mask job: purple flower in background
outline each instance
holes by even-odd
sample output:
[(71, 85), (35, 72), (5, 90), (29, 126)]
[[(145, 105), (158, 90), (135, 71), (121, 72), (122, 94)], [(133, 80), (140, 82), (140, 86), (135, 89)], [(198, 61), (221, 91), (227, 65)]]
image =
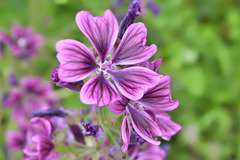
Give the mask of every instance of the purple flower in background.
[(153, 1), (148, 1), (147, 4), (147, 8), (148, 6), (150, 10), (151, 8), (151, 12), (152, 11), (154, 15), (159, 15), (161, 12), (161, 8)]
[(67, 39), (59, 41), (56, 45), (57, 57), (60, 63), (58, 74), (60, 80), (66, 82), (78, 82), (96, 73), (97, 75), (89, 79), (83, 86), (80, 92), (80, 98), (84, 104), (96, 104), (99, 106), (103, 106), (115, 101), (119, 98), (119, 94), (116, 88), (109, 80), (110, 76), (120, 92), (126, 97), (130, 99), (137, 100), (141, 98), (146, 90), (160, 81), (160, 75), (146, 68), (139, 66), (133, 66), (128, 68), (118, 69), (126, 65), (131, 65), (143, 62), (147, 60), (153, 56), (157, 50), (156, 45), (152, 44), (150, 47), (146, 46), (146, 40), (147, 30), (143, 23), (134, 23), (129, 26), (124, 34), (122, 39), (116, 50), (113, 48), (118, 35), (118, 24), (116, 19), (110, 10), (106, 10), (102, 17), (93, 17), (88, 11), (80, 11), (76, 16), (76, 23), (80, 29), (90, 41), (94, 47), (93, 51), (78, 41)]
[(23, 27), (17, 24), (16, 24), (11, 27), (11, 35), (7, 35), (5, 32), (1, 31), (0, 34), (0, 41), (5, 43), (8, 45), (15, 56), (23, 58), (27, 58), (33, 55), (37, 55), (39, 54), (37, 50), (41, 47), (43, 46), (44, 42), (43, 37), (39, 34), (33, 34), (32, 32), (32, 28), (28, 26), (29, 27)]
[(21, 128), (20, 130), (8, 130), (6, 133), (6, 143), (7, 149), (9, 152), (17, 150), (22, 150), (24, 148), (26, 141), (26, 129)]
[(37, 159), (42, 160), (49, 159), (51, 156), (51, 159), (55, 160), (59, 158), (61, 155), (60, 153), (53, 151), (54, 147), (54, 144), (51, 142), (52, 138), (52, 134), (53, 130), (51, 122), (48, 119), (44, 118), (37, 117), (32, 119), (31, 120), (31, 124), (27, 132), (26, 139), (26, 145), (23, 151), (26, 156), (25, 159)]
[(37, 109), (47, 109), (51, 108), (56, 104), (57, 100), (52, 87), (51, 83), (47, 82), (48, 83), (41, 83), (41, 78), (39, 77), (24, 77), (20, 80), (19, 87), (15, 87), (11, 89), (9, 93), (7, 95), (4, 101), (4, 104), (6, 107), (13, 108), (12, 116), (19, 124), (20, 125), (24, 125), (28, 122), (27, 118), (32, 116), (33, 111)]
[(88, 136), (93, 136), (95, 138), (99, 139), (104, 137), (104, 135), (103, 131), (101, 127), (97, 125), (92, 125), (92, 123), (88, 123), (82, 122), (82, 124), (84, 127), (86, 131), (85, 135)]
[(51, 77), (52, 81), (61, 87), (65, 87), (73, 91), (80, 91), (84, 83), (84, 82), (85, 81), (81, 80), (77, 82), (65, 82), (60, 80), (58, 76), (58, 73), (59, 67), (56, 67), (51, 74)]

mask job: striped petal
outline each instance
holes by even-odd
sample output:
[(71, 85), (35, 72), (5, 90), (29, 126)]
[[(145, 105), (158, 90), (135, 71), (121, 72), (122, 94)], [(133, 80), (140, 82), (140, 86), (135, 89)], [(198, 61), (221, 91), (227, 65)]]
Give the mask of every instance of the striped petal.
[(83, 44), (75, 40), (67, 39), (63, 40), (60, 40), (56, 45), (56, 49), (59, 53), (58, 52), (57, 57), (60, 63), (59, 69), (58, 73), (60, 80), (67, 82), (76, 82), (82, 80), (87, 77), (94, 73), (98, 66), (94, 57), (90, 49)]
[(93, 17), (89, 12), (85, 11), (80, 11), (76, 16), (76, 22), (79, 28), (83, 33), (90, 41), (94, 47), (98, 54), (102, 63), (103, 63), (107, 55), (113, 48), (114, 44), (116, 41), (118, 33), (118, 23), (115, 17), (111, 11), (110, 10), (106, 10), (103, 15), (102, 17)]
[(157, 59), (150, 63), (149, 61), (146, 61), (139, 64), (139, 66), (145, 67), (150, 69), (158, 73), (162, 60), (162, 58), (158, 58), (160, 59)]
[(157, 49), (156, 45), (152, 44), (150, 47), (146, 46), (146, 42), (147, 30), (144, 24), (139, 22), (140, 23), (135, 23), (129, 26), (124, 35), (118, 47), (113, 56), (112, 61), (115, 65), (129, 65), (138, 63), (143, 62), (149, 59), (156, 53)]
[(123, 96), (122, 95), (122, 99), (120, 100), (118, 100), (114, 102), (109, 104), (108, 107), (111, 112), (115, 114), (119, 114), (118, 115), (122, 114), (126, 111), (126, 107), (129, 101), (128, 99)]
[(113, 80), (119, 90), (123, 95), (129, 99), (133, 100), (137, 100), (141, 98), (146, 90), (151, 87), (157, 84), (160, 80), (161, 75), (160, 75), (155, 72), (143, 67), (130, 67), (125, 69), (119, 70), (111, 70), (107, 71)]
[(178, 124), (172, 121), (170, 116), (168, 114), (164, 113), (161, 113), (156, 115), (156, 122), (161, 130), (162, 132), (162, 136), (161, 136), (163, 140), (169, 141), (173, 135), (177, 134), (181, 129), (182, 127)]
[(169, 76), (164, 76), (158, 84), (149, 89), (148, 90), (141, 99), (138, 100), (142, 105), (148, 109), (156, 111), (161, 111), (159, 112), (165, 111), (169, 111), (174, 109), (178, 107), (179, 103), (178, 99), (173, 101), (171, 97), (171, 92), (170, 88), (171, 80)]
[(160, 129), (156, 123), (146, 112), (135, 108), (138, 107), (136, 103), (134, 107), (133, 104), (129, 103), (127, 107), (127, 109), (131, 118), (133, 127), (134, 129), (137, 133), (139, 135), (144, 139), (150, 143), (154, 144), (155, 145), (159, 145), (160, 143), (160, 141), (158, 141), (154, 138), (151, 137), (153, 136), (161, 136), (162, 134), (161, 130)]
[(84, 104), (97, 104), (98, 106), (102, 106), (107, 105), (115, 101), (119, 98), (119, 95), (116, 89), (112, 83), (104, 77), (103, 72), (102, 72), (98, 75), (93, 77), (85, 83), (80, 92), (80, 98)]
[(129, 121), (127, 115), (126, 115), (123, 120), (122, 125), (122, 130), (121, 128), (122, 132), (122, 136), (123, 146), (122, 145), (121, 149), (124, 154), (128, 149), (129, 144), (130, 140), (130, 138), (131, 130)]

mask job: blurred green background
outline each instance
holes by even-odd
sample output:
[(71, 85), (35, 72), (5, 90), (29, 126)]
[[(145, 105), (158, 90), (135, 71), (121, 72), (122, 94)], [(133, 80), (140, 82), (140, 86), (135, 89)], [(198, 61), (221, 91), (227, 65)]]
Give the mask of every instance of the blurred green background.
[[(176, 110), (169, 112), (175, 122), (179, 123), (184, 128), (169, 142), (162, 142), (172, 145), (167, 160), (230, 160), (239, 158), (240, 150), (239, 119), (240, 107), (240, 38), (240, 0), (154, 0), (162, 8), (162, 14), (158, 16), (154, 16), (148, 8), (146, 15), (139, 17), (136, 21), (144, 22), (148, 30), (147, 44), (155, 43), (158, 47), (158, 52), (151, 60), (158, 58), (164, 58), (160, 69), (160, 73), (171, 76), (172, 80), (172, 95), (173, 99), (179, 99), (180, 105)], [(6, 56), (0, 58), (0, 82), (1, 95), (10, 89), (7, 79), (8, 74), (12, 72), (16, 73), (17, 77), (28, 76), (42, 76), (44, 80), (50, 80), (50, 75), (53, 69), (59, 64), (56, 58), (55, 43), (59, 40), (67, 38), (75, 39), (91, 46), (89, 41), (84, 36), (78, 28), (75, 22), (75, 16), (78, 11), (83, 10), (89, 11), (96, 16), (102, 15), (106, 9), (111, 9), (115, 14), (119, 14), (127, 10), (129, 3), (125, 3), (119, 10), (114, 10), (113, 5), (114, 2), (110, 0), (0, 0), (0, 29), (9, 32), (12, 24), (18, 23), (24, 26), (29, 25), (33, 27), (34, 31), (42, 33), (45, 39), (45, 44), (41, 51), (41, 56), (31, 58), (31, 62), (19, 62), (13, 58), (8, 48), (6, 48)], [(64, 97), (63, 106), (67, 108), (85, 107), (79, 99), (79, 93), (63, 92), (59, 87), (55, 87), (58, 96)], [(3, 147), (5, 131), (9, 128), (13, 128), (15, 123), (9, 122), (9, 111), (1, 108), (0, 111), (0, 118), (1, 148)], [(0, 160), (5, 160), (4, 150), (0, 150)]]

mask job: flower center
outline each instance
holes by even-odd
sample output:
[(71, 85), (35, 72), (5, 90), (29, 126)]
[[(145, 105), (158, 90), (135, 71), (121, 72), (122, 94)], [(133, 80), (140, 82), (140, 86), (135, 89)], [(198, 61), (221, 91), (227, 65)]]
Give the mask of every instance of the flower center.
[(99, 68), (96, 72), (98, 74), (102, 72), (103, 72), (105, 77), (108, 79), (110, 78), (110, 77), (107, 72), (107, 70), (111, 70), (115, 68), (113, 67), (111, 62), (107, 60), (105, 60), (104, 63), (98, 62)]
[(22, 37), (17, 40), (17, 44), (19, 48), (24, 48), (26, 46), (27, 42), (25, 38)]

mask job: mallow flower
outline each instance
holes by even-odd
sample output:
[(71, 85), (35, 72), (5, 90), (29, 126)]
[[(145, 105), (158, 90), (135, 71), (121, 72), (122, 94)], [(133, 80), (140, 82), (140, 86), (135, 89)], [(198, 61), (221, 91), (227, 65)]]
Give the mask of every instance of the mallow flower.
[(6, 43), (8, 45), (12, 52), (16, 57), (27, 58), (33, 55), (37, 55), (39, 54), (38, 49), (43, 46), (44, 42), (44, 40), (41, 34), (32, 32), (32, 28), (30, 26), (24, 27), (18, 24), (14, 24), (11, 28), (11, 34), (9, 35), (3, 31), (0, 31), (0, 40), (2, 43)]
[(30, 126), (27, 131), (26, 136), (26, 145), (23, 151), (25, 155), (25, 158), (23, 158), (27, 160), (30, 159), (37, 159), (41, 160), (50, 159), (54, 160), (58, 159), (61, 155), (61, 153), (53, 151), (54, 147), (54, 144), (50, 141), (52, 141), (53, 128), (51, 122), (46, 118), (45, 118), (36, 117), (31, 119), (31, 123)]
[(4, 103), (3, 105), (9, 108), (13, 108), (12, 116), (14, 120), (16, 120), (20, 125), (24, 125), (28, 122), (28, 118), (32, 116), (33, 111), (37, 109), (46, 109), (54, 107), (57, 101), (54, 91), (52, 87), (51, 83), (47, 82), (46, 83), (42, 83), (41, 77), (22, 77), (20, 81), (18, 86), (14, 86), (6, 95), (4, 99)]
[[(161, 141), (157, 141), (154, 137), (153, 139), (152, 136), (162, 136), (163, 132), (160, 126), (159, 121), (155, 120), (155, 115), (159, 114), (165, 111), (169, 111), (175, 109), (179, 104), (178, 100), (172, 100), (170, 87), (171, 81), (169, 76), (163, 76), (160, 81), (160, 82), (155, 85), (147, 90), (144, 94), (141, 99), (137, 100), (131, 100), (123, 96), (121, 100), (118, 100), (108, 105), (110, 111), (116, 114), (125, 114), (125, 118), (123, 119), (122, 128), (122, 138), (123, 142), (122, 151), (126, 153), (130, 141), (130, 137), (131, 129), (128, 117), (128, 113), (131, 120), (133, 128), (137, 134), (150, 143), (155, 145), (159, 145)], [(147, 67), (156, 72), (158, 72), (162, 59), (158, 59), (151, 63), (147, 62), (141, 63), (142, 66)]]
[[(116, 18), (110, 10), (106, 10), (102, 17), (93, 17), (88, 11), (80, 11), (76, 16), (76, 22), (79, 28), (92, 44), (94, 48), (92, 51), (87, 46), (75, 40), (67, 39), (61, 40), (56, 44), (57, 56), (60, 63), (58, 73), (59, 79), (65, 82), (78, 82), (90, 76), (92, 76), (83, 86), (80, 92), (80, 98), (84, 104), (96, 104), (99, 106), (103, 106), (113, 102), (120, 98), (118, 91), (128, 99), (137, 100), (141, 98), (146, 90), (159, 82), (161, 76), (157, 73), (147, 68), (132, 65), (143, 62), (151, 58), (157, 50), (156, 45), (146, 46), (146, 41), (147, 29), (143, 23), (133, 23), (128, 27), (116, 49), (113, 47), (117, 39), (119, 27)], [(108, 79), (110, 78), (113, 80), (114, 84)], [(132, 66), (126, 68), (128, 65)]]

